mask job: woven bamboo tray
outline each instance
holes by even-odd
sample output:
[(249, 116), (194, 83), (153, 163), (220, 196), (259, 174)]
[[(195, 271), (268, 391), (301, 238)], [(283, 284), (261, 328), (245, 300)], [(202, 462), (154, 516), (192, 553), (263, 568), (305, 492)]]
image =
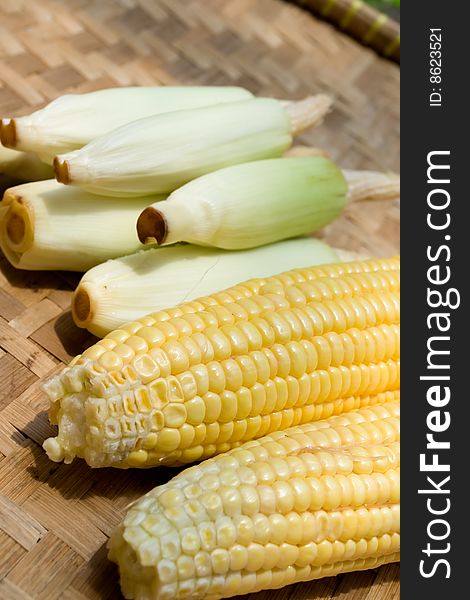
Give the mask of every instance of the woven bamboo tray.
[[(343, 167), (398, 170), (399, 68), (301, 9), (277, 0), (4, 0), (0, 3), (0, 115), (9, 116), (27, 113), (61, 94), (72, 91), (84, 92), (110, 86), (193, 83), (244, 85), (257, 94), (294, 98), (325, 90), (336, 97), (336, 109), (320, 128), (301, 137), (301, 143), (324, 147)], [(54, 371), (93, 341), (92, 336), (74, 327), (68, 309), (72, 290), (79, 277), (65, 273), (32, 273), (15, 271), (0, 256), (0, 598), (10, 600), (121, 599), (115, 567), (106, 560), (105, 542), (112, 528), (117, 524), (127, 504), (176, 472), (168, 469), (141, 471), (90, 470), (81, 460), (69, 466), (50, 463), (41, 449), (41, 442), (52, 433), (45, 413), (47, 405), (39, 387), (40, 378)], [(395, 201), (353, 206), (323, 234), (336, 246), (383, 256), (398, 252), (399, 208)], [(398, 600), (398, 566), (392, 565), (375, 570), (326, 579), (253, 596), (253, 600), (281, 598), (361, 600)]]

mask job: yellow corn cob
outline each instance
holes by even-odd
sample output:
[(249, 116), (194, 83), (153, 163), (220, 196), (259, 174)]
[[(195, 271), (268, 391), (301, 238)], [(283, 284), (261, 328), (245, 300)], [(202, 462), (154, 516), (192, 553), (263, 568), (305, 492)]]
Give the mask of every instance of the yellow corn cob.
[(156, 313), (116, 330), (75, 359), (71, 365), (44, 386), (53, 404), (50, 413), (51, 422), (59, 425), (58, 437), (47, 439), (43, 446), (52, 460), (71, 462), (75, 456), (83, 457), (92, 466), (146, 467), (162, 464), (187, 463), (214, 455), (268, 433), (358, 407), (389, 400), (388, 393), (399, 389), (399, 268), (398, 258), (301, 269), (263, 280), (255, 280), (213, 296), (181, 306), (174, 311)]
[(281, 587), (293, 583), (351, 571), (371, 568), (399, 560), (400, 528), (399, 435), (399, 403), (391, 403), (359, 410), (340, 416), (275, 433), (185, 470), (166, 484), (157, 487), (131, 506), (127, 515), (111, 536), (109, 558), (119, 565), (122, 590), (126, 598), (144, 600), (215, 599)]

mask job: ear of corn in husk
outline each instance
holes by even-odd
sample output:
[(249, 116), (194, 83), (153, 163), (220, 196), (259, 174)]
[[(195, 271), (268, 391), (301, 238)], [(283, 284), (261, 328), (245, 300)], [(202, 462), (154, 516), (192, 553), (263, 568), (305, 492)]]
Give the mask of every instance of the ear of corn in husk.
[(165, 202), (146, 208), (139, 217), (137, 228), (140, 240), (149, 243), (170, 244), (179, 241), (230, 249), (245, 248), (320, 229), (337, 217), (347, 203), (369, 200), (388, 200), (398, 198), (400, 191), (400, 178), (397, 174), (368, 171), (343, 170), (342, 174), (347, 184), (347, 196), (339, 194), (339, 171), (332, 167), (332, 163), (318, 153), (303, 157), (289, 157), (228, 167), (193, 180), (172, 193)]
[(37, 181), (54, 178), (54, 173), (52, 167), (44, 163), (34, 154), (13, 150), (0, 145), (0, 176), (18, 182), (24, 182)]
[(328, 97), (320, 95), (297, 102), (282, 103), (273, 99), (260, 98), (244, 101), (158, 115), (131, 123), (97, 139), (79, 150), (58, 156), (54, 161), (57, 180), (63, 183), (80, 186), (94, 193), (115, 196), (140, 196), (152, 193), (166, 193), (199, 176), (229, 165), (279, 156), (290, 146), (294, 134), (306, 127), (314, 125), (320, 121), (331, 105)]
[(79, 189), (65, 187), (53, 180), (46, 180), (13, 187), (6, 191), (0, 207), (0, 247), (11, 264), (17, 268), (39, 270), (54, 269), (84, 271), (110, 258), (133, 252), (143, 247), (137, 237), (135, 222), (140, 212), (149, 203), (149, 198), (140, 198), (116, 202), (112, 199), (93, 195)]
[(243, 88), (235, 87), (162, 87), (145, 87), (125, 87), (108, 89), (82, 94), (65, 95), (56, 99), (45, 107), (27, 116), (11, 119), (3, 119), (1, 126), (1, 138), (4, 145), (22, 150), (35, 152), (51, 163), (55, 155), (82, 147), (96, 138), (132, 121), (157, 114), (227, 102), (234, 102), (251, 98), (252, 94)]
[(122, 522), (112, 533), (109, 544), (109, 559), (118, 564), (122, 591), (126, 598), (144, 600), (218, 599), (283, 587), (289, 584), (375, 567), (399, 560), (400, 540), (400, 429), (398, 402), (391, 402), (378, 406), (359, 409), (344, 415), (274, 433), (185, 470), (166, 483), (157, 487), (132, 504)]
[(184, 245), (177, 245), (159, 248), (153, 248), (103, 263), (89, 270), (83, 277), (74, 293), (72, 301), (72, 313), (75, 323), (101, 337), (127, 322), (134, 321), (150, 313), (204, 296), (234, 285), (248, 278), (266, 277), (277, 271), (337, 261), (336, 253), (324, 243), (312, 238), (290, 240), (255, 249), (234, 252)]
[(122, 326), (88, 349), (70, 365), (43, 386), (52, 403), (49, 415), (52, 423), (58, 425), (58, 435), (44, 442), (44, 448), (51, 460), (71, 462), (75, 456), (82, 457), (92, 466), (143, 467), (191, 462), (209, 457), (272, 432), (360, 407), (387, 401), (399, 388), (399, 259), (334, 264), (295, 270), (265, 279), (255, 279), (218, 293), (156, 313)]
[(210, 173), (188, 183), (171, 194), (167, 200), (155, 206), (150, 206), (142, 212), (137, 223), (138, 238), (143, 242), (169, 244), (181, 241), (228, 249), (239, 249), (253, 247), (318, 230), (338, 216), (346, 204), (346, 182), (339, 168), (326, 158), (318, 157), (272, 159), (232, 166)]

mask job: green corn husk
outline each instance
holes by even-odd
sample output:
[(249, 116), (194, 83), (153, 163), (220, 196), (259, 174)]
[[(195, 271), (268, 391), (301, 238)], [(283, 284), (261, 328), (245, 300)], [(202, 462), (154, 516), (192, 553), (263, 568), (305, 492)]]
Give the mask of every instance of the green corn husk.
[(150, 199), (157, 200), (158, 196), (120, 201), (92, 195), (80, 189), (68, 188), (52, 180), (20, 185), (7, 190), (0, 206), (0, 247), (11, 264), (17, 268), (31, 270), (47, 270), (52, 269), (84, 271), (104, 261), (142, 248), (136, 233), (135, 222), (140, 212), (148, 203)]
[(153, 243), (168, 244), (184, 241), (200, 245), (229, 249), (238, 249), (254, 247), (318, 230), (338, 216), (346, 204), (347, 183), (340, 169), (330, 161), (320, 156), (275, 159), (242, 164), (219, 170), (192, 181), (172, 193), (167, 200), (156, 206), (150, 206), (142, 212), (137, 223), (137, 228), (140, 240)]
[(297, 102), (287, 103), (272, 99), (261, 98), (159, 115), (133, 122), (97, 139), (79, 150), (58, 156), (54, 162), (57, 180), (62, 183), (79, 186), (93, 193), (120, 197), (141, 196), (153, 193), (168, 193), (194, 178), (229, 165), (279, 156), (291, 145), (294, 133), (318, 123), (329, 109), (330, 99), (321, 95)]
[(84, 94), (65, 95), (56, 99), (45, 107), (29, 115), (13, 119), (2, 119), (1, 138), (4, 145), (21, 150), (36, 152), (45, 160), (51, 164), (55, 155), (82, 147), (98, 137), (132, 121), (157, 114), (227, 102), (246, 100), (252, 97), (251, 92), (239, 87), (191, 87), (160, 87), (127, 87), (106, 89)]
[(101, 337), (127, 322), (136, 320), (147, 314), (210, 294), (248, 279), (269, 276), (276, 272), (337, 261), (337, 255), (329, 246), (313, 238), (300, 238), (249, 250), (231, 252), (185, 245), (149, 249), (132, 255), (110, 260), (91, 269), (84, 275), (75, 291), (72, 303), (72, 313), (76, 324)]

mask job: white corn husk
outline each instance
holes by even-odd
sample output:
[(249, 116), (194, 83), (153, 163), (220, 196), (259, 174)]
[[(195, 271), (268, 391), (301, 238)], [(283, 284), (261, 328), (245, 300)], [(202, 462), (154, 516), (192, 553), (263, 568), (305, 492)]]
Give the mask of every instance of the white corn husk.
[(282, 271), (337, 261), (337, 255), (330, 247), (314, 238), (299, 238), (249, 250), (231, 252), (185, 245), (178, 245), (161, 248), (151, 248), (132, 255), (105, 262), (88, 271), (81, 280), (72, 300), (72, 313), (76, 324), (101, 337), (125, 323), (139, 318), (147, 314), (207, 295), (249, 279), (269, 276)]
[(53, 180), (18, 185), (7, 190), (0, 206), (0, 247), (11, 264), (19, 269), (38, 270), (58, 269), (65, 270), (84, 271), (104, 261), (142, 248), (136, 233), (135, 221), (142, 208), (148, 204), (149, 198), (142, 198), (120, 201), (91, 195), (83, 190), (65, 187)]
[(28, 153), (10, 149), (0, 145), (0, 177), (4, 177), (9, 179), (24, 182), (37, 181), (54, 178), (54, 173), (52, 167), (44, 163), (34, 153)]
[(67, 95), (58, 98), (43, 108), (29, 115), (13, 119), (3, 119), (2, 143), (13, 146), (17, 149), (37, 152), (44, 159), (51, 163), (55, 155), (73, 150), (81, 147), (98, 137), (129, 122), (156, 114), (247, 99), (252, 97), (251, 92), (239, 87), (222, 87), (198, 86), (156, 87), (126, 87), (106, 89), (88, 93)]
[(122, 197), (171, 192), (183, 184), (197, 177), (229, 165), (279, 156), (291, 145), (294, 133), (319, 122), (329, 109), (330, 101), (326, 96), (319, 95), (302, 101), (287, 103), (272, 99), (260, 98), (158, 115), (133, 122), (95, 140), (83, 148), (57, 157), (54, 161), (57, 179), (62, 183), (80, 186), (93, 193)]
[(346, 204), (347, 184), (339, 168), (323, 156), (272, 159), (232, 166), (203, 176), (186, 184), (171, 194), (166, 201), (147, 208), (140, 216), (137, 225), (140, 240), (168, 244), (184, 241), (200, 245), (229, 249), (238, 249), (254, 247), (318, 230), (338, 216)]

